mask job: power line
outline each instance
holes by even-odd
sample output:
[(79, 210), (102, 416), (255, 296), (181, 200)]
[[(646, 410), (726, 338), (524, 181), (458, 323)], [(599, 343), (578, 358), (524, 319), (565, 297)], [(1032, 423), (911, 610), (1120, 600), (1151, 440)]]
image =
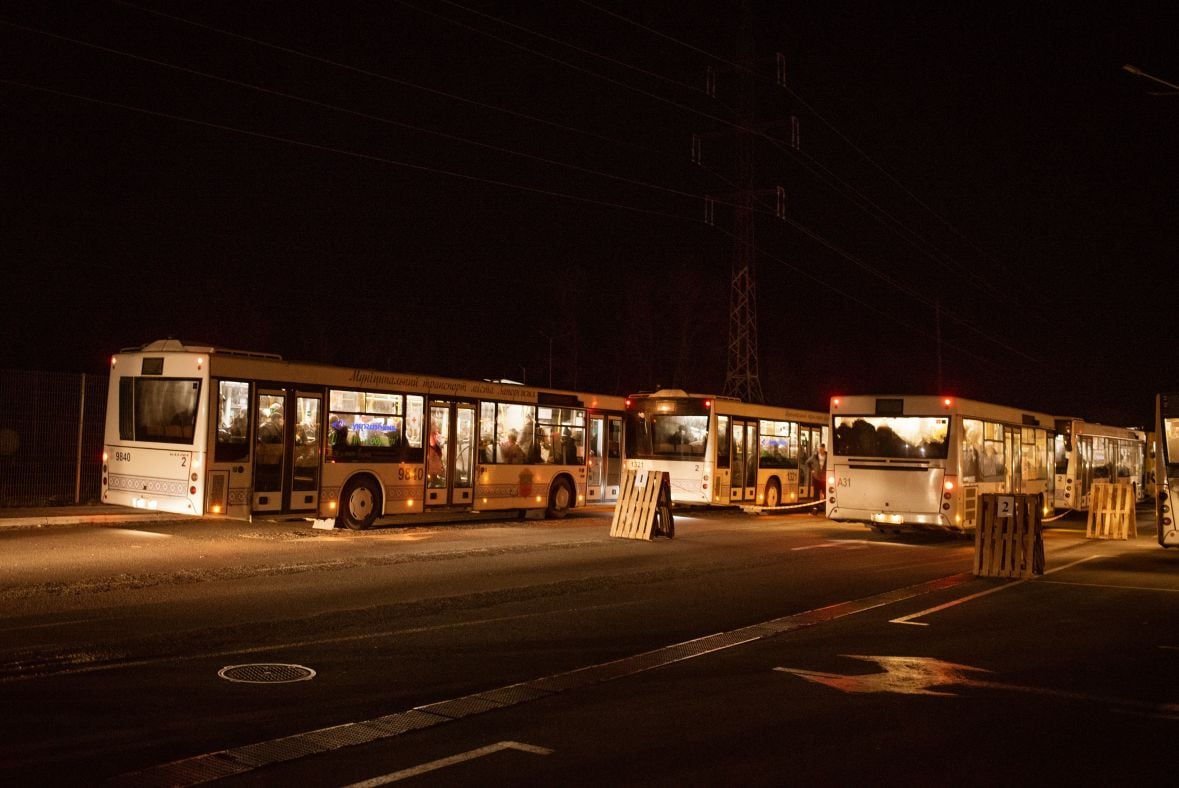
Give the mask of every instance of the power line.
[[(382, 157), (369, 155), (262, 133), (147, 109), (39, 87), (5, 80), (9, 84), (19, 85), (31, 89), (39, 89), (84, 100), (187, 122), (272, 140), (353, 156), (367, 158), (396, 166), (409, 167), (448, 176), (480, 181), (513, 189), (523, 190), (645, 213), (679, 219), (684, 219), (673, 214), (625, 205), (615, 202), (582, 197), (562, 192), (531, 187), (500, 180), (489, 179)], [(11, 26), (81, 45), (155, 64), (161, 66), (294, 100), (380, 122), (386, 122), (426, 133), (439, 134), (450, 139), (497, 150), (508, 154), (529, 157), (547, 164), (566, 167), (678, 195), (698, 199), (702, 196), (653, 184), (641, 182), (565, 163), (533, 156), (529, 154), (450, 135), (340, 107), (246, 83), (118, 50), (18, 25), (7, 23)], [(802, 234), (820, 243), (843, 258), (872, 273), (887, 284), (929, 305), (934, 304), (918, 292), (848, 253), (810, 229), (795, 221), (789, 220), (789, 224)], [(985, 337), (1000, 344), (1003, 343), (964, 321), (958, 321)], [(825, 286), (846, 295), (837, 289), (816, 279)], [(297, 51), (279, 47), (285, 51), (302, 55)], [(256, 43), (267, 44), (256, 39), (247, 39)], [(1020, 352), (1009, 346), (1004, 346), (1013, 352)], [(226, 33), (238, 38), (236, 34)]]
[(520, 112), (474, 99), (359, 67), (245, 35), (187, 18), (138, 5), (127, 0), (111, 0), (116, 3), (142, 12), (269, 49), (393, 84), (520, 119), (613, 144), (631, 147), (648, 152), (663, 152), (658, 149), (635, 145), (628, 141), (602, 135), (545, 118)]
[(293, 94), (198, 70), (34, 28), (13, 23), (0, 19), (0, 24), (85, 47), (220, 82), (320, 108), (348, 114), (360, 118), (434, 136), (456, 142), (523, 158), (550, 165), (696, 200), (700, 200), (702, 195), (683, 191), (623, 176), (531, 154), (526, 152), (493, 145), (457, 135), (355, 110)]
[(640, 213), (685, 221), (695, 221), (663, 211), (639, 207), (496, 179), (486, 178), (444, 169), (289, 138), (155, 110), (8, 79), (0, 78), (0, 84), (36, 91), (156, 117), (187, 123), (217, 130), (324, 152), (470, 181), (474, 181), (515, 190)]
[[(977, 243), (965, 235), (934, 210), (838, 128), (783, 80), (775, 83), (780, 87), (821, 123), (907, 195), (919, 206), (945, 227), (995, 264), (1003, 266), (1000, 262), (979, 247)], [(739, 71), (748, 71), (756, 79), (767, 79), (764, 75), (743, 65), (689, 43), (586, 0), (578, 0), (581, 4), (697, 53), (704, 55)], [(960, 264), (955, 263), (955, 267), (969, 277)], [(1020, 281), (1019, 277), (1013, 275), (1010, 279), (1018, 285)], [(778, 144), (766, 135), (760, 134), (765, 139)], [(872, 202), (868, 202), (887, 214)], [(946, 260), (953, 261), (947, 254)], [(1036, 310), (1028, 310), (1034, 315)]]

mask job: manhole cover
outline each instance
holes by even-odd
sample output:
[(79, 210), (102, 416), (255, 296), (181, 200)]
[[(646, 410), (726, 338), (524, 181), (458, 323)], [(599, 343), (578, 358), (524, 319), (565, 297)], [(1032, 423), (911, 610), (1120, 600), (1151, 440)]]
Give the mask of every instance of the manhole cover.
[(315, 671), (303, 666), (290, 664), (257, 663), (223, 667), (217, 674), (228, 681), (246, 683), (282, 683), (309, 680), (315, 676)]

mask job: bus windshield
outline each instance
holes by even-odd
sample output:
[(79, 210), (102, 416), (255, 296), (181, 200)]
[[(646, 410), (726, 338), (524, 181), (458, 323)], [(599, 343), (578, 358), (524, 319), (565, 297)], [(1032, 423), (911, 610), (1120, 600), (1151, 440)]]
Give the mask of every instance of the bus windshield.
[(709, 422), (709, 408), (704, 400), (661, 399), (642, 401), (626, 413), (624, 433), (627, 457), (638, 459), (649, 459), (704, 458), (707, 449)]
[(949, 417), (916, 417), (836, 416), (834, 424), (834, 452), (836, 456), (888, 458), (947, 459), (949, 442)]

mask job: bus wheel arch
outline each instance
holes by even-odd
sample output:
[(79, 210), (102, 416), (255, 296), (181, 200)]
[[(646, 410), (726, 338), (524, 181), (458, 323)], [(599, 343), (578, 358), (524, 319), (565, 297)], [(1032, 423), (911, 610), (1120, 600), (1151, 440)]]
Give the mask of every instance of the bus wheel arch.
[(345, 484), (340, 495), (338, 519), (348, 528), (354, 530), (364, 530), (371, 526), (382, 509), (381, 485), (377, 479), (370, 474), (364, 473), (351, 477)]
[(771, 508), (778, 507), (781, 503), (781, 486), (776, 476), (767, 481), (763, 496), (764, 506)]
[(576, 489), (571, 478), (567, 475), (563, 474), (556, 477), (550, 485), (548, 505), (545, 512), (546, 517), (552, 519), (560, 519), (565, 517), (576, 502)]

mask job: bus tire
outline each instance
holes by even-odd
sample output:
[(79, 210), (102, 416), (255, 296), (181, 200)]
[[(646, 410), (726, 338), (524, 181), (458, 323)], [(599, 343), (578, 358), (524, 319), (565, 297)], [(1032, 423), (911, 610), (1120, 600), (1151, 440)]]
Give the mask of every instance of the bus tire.
[(567, 478), (562, 477), (555, 480), (550, 489), (549, 501), (545, 516), (552, 519), (561, 519), (567, 515), (575, 499), (575, 494), (571, 484)]
[(764, 495), (764, 505), (768, 508), (774, 508), (779, 506), (781, 502), (781, 495), (779, 483), (776, 479), (772, 479), (767, 483)]
[(380, 507), (380, 494), (379, 487), (371, 477), (363, 476), (351, 480), (345, 485), (340, 501), (339, 518), (347, 528), (354, 530), (365, 530), (375, 521)]

